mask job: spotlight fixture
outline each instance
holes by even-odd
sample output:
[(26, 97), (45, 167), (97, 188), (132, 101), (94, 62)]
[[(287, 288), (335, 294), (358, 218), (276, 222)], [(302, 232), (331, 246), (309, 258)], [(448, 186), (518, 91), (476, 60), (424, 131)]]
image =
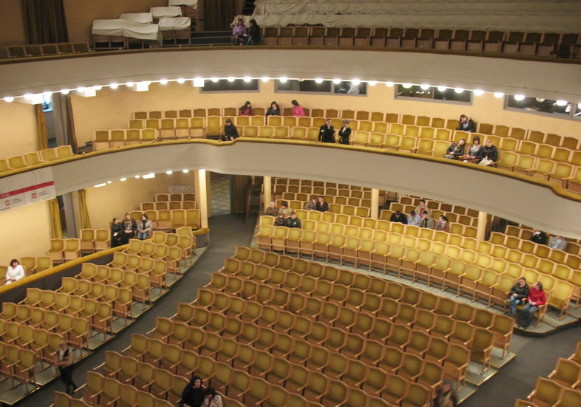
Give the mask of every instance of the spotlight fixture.
[(186, 83), (185, 82), (185, 78), (178, 78), (177, 81), (177, 83), (182, 84)]
[(357, 79), (353, 79), (351, 82), (351, 83), (353, 86), (357, 86), (361, 84), (361, 80)]
[(246, 83), (250, 83), (252, 80), (253, 79), (249, 76), (245, 76), (243, 79), (244, 82)]
[(125, 85), (127, 87), (132, 87), (136, 84), (134, 82), (130, 81), (131, 82), (126, 82)]
[(269, 81), (271, 79), (267, 76), (265, 76), (261, 78), (261, 81), (265, 83)]
[(521, 94), (517, 94), (513, 96), (514, 100), (519, 101), (523, 101), (525, 99), (525, 95)]
[(7, 103), (12, 103), (14, 101), (14, 97), (10, 96), (6, 96), (8, 97), (4, 97), (3, 100)]
[(386, 86), (388, 87), (392, 87), (396, 84), (394, 82), (388, 81), (384, 83), (386, 84)]
[(112, 83), (108, 86), (112, 89), (117, 89), (119, 85), (116, 83)]
[(464, 91), (464, 89), (462, 88), (458, 88), (460, 87), (456, 88), (455, 87), (454, 92), (458, 94), (462, 94)]
[(424, 84), (420, 85), (420, 87), (422, 90), (426, 90), (430, 89), (431, 86), (428, 84)]
[(377, 81), (371, 80), (373, 81), (368, 81), (367, 84), (372, 87), (376, 85), (377, 83)]
[(98, 188), (103, 187), (107, 185), (107, 183), (102, 183), (94, 185), (95, 188)]
[(504, 93), (502, 92), (494, 92), (494, 97), (497, 98), (502, 98), (504, 97)]
[(121, 180), (119, 181), (124, 182), (128, 180), (126, 179), (128, 178), (124, 177), (119, 179)]
[(447, 88), (446, 86), (438, 86), (437, 89), (440, 92), (445, 92)]
[(183, 168), (182, 173), (186, 174), (189, 173), (189, 169), (184, 169)]
[(151, 172), (151, 173), (146, 174), (141, 177), (144, 179), (151, 179), (155, 178), (155, 173)]
[(568, 101), (564, 100), (558, 100), (554, 103), (558, 106), (563, 107), (568, 105)]
[(173, 174), (173, 171), (172, 170), (168, 170), (167, 169), (166, 174), (169, 175)]
[(341, 79), (337, 78), (336, 78), (332, 80), (333, 84), (339, 84), (343, 81)]
[(288, 80), (288, 78), (284, 76), (282, 76), (279, 78), (279, 82), (282, 83), (286, 83)]
[(410, 83), (403, 83), (402, 86), (403, 88), (408, 89), (412, 87), (413, 85)]
[(315, 83), (319, 84), (323, 83), (324, 80), (321, 78), (316, 78), (315, 81)]
[(235, 78), (233, 77), (229, 77), (227, 78), (228, 82), (234, 82), (235, 80)]
[(479, 96), (483, 95), (484, 93), (484, 91), (480, 89), (477, 89), (473, 91), (474, 95)]
[(215, 83), (219, 82), (219, 78), (215, 77), (212, 77), (211, 80), (214, 84)]
[(162, 79), (158, 82), (162, 85), (167, 85), (169, 81), (167, 80), (169, 79), (164, 79), (166, 78)]

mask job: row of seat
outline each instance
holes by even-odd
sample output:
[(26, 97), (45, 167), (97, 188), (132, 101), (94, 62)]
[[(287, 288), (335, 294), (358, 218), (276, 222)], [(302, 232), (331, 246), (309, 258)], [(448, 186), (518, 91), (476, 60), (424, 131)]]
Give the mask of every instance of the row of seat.
[[(320, 127), (328, 117), (334, 120), (334, 127), (338, 129), (341, 125), (340, 119), (350, 119), (350, 127), (354, 130), (386, 133), (392, 124), (418, 126), (429, 130), (423, 130), (425, 138), (433, 138), (437, 140), (455, 140), (459, 138), (451, 136), (459, 126), (459, 119), (448, 119), (419, 115), (378, 112), (331, 109), (305, 109), (306, 117), (293, 117), (290, 108), (283, 109), (283, 116), (274, 116), (264, 117), (265, 108), (254, 108), (254, 109), (255, 116), (237, 116), (238, 108), (216, 108), (173, 111), (166, 111), (138, 112), (133, 114), (134, 119), (140, 120), (184, 117), (209, 118), (215, 116), (220, 118), (212, 118), (211, 124), (207, 119), (201, 126), (199, 121), (194, 122), (197, 126), (204, 128), (208, 127), (223, 126), (225, 118), (229, 118), (238, 126), (264, 126), (309, 127)], [(567, 137), (556, 134), (497, 124), (479, 122), (476, 129), (476, 133), (481, 135), (481, 139), (487, 136), (494, 136), (495, 145), (499, 145), (501, 139), (526, 140), (539, 144), (546, 144), (556, 147), (563, 147), (575, 150), (579, 148), (580, 140), (575, 137)], [(393, 132), (404, 135), (405, 127), (395, 126)], [(152, 121), (153, 128), (160, 128), (162, 122)], [(140, 128), (145, 128), (146, 122), (134, 122)], [(466, 138), (466, 132), (462, 132), (462, 137)], [(410, 128), (410, 133), (415, 131)]]
[[(512, 236), (517, 237), (524, 240), (528, 240), (532, 237), (533, 229), (529, 227), (521, 225), (520, 226), (512, 225), (508, 225), (505, 232), (508, 236)], [(566, 252), (576, 255), (581, 255), (581, 239), (576, 239), (565, 237), (564, 238), (567, 242)]]
[[(327, 203), (332, 204), (340, 205), (359, 206), (369, 208), (371, 207), (371, 199), (354, 197), (349, 197), (333, 195), (330, 195), (322, 193), (317, 195), (303, 193), (285, 192), (280, 197), (274, 201), (278, 202), (289, 201), (301, 202), (305, 203), (319, 196), (324, 196)], [(343, 191), (350, 192), (347, 190), (341, 190)], [(361, 192), (359, 191), (353, 191), (356, 192)]]
[(401, 236), (394, 235), (397, 240), (392, 241), (378, 241), (323, 232), (305, 231), (298, 229), (275, 228), (275, 234), (269, 234), (268, 227), (260, 226), (257, 235), (258, 247), (319, 258), (325, 261), (335, 260), (340, 262), (379, 268), (384, 272), (393, 271), (399, 276), (406, 276), (414, 280), (423, 280), (429, 285), (436, 283), (443, 289), (456, 289), (456, 295), (469, 294), (472, 300), (483, 299), (488, 305), (497, 304), (504, 308), (508, 292), (516, 279), (524, 275), (528, 281), (542, 281), (544, 286), (553, 291), (549, 304), (558, 309), (562, 318), (566, 315), (574, 289), (574, 285), (564, 280), (506, 260), (495, 258), (491, 255), (427, 240), (408, 237), (407, 241), (409, 246), (402, 245)]
[(42, 163), (55, 161), (73, 156), (72, 146), (68, 145), (31, 152), (23, 155), (14, 156), (4, 159), (0, 159), (0, 173), (12, 170), (17, 170), (22, 169)]
[(96, 131), (92, 143), (93, 151), (99, 151), (131, 145), (135, 145), (143, 143), (151, 143), (156, 141), (160, 138), (158, 129), (144, 129), (127, 129), (105, 130)]
[(175, 209), (171, 210), (162, 210), (130, 211), (130, 217), (136, 221), (140, 221), (143, 214), (145, 214), (152, 223), (152, 228), (156, 230), (169, 232), (176, 229), (187, 226), (191, 229), (199, 229), (201, 225), (200, 213), (199, 209)]
[(106, 229), (92, 229), (89, 228), (85, 229), (81, 229), (80, 234), (80, 253), (85, 254), (93, 253), (99, 251), (108, 249), (110, 246), (111, 234), (110, 230)]
[[(15, 322), (20, 324), (24, 324), (43, 329), (59, 335), (66, 340), (69, 345), (77, 349), (82, 349), (87, 347), (87, 342), (90, 329), (90, 321), (86, 317), (76, 316), (57, 311), (50, 310), (40, 307), (35, 307), (28, 305), (5, 302), (2, 306), (2, 312), (0, 316), (2, 320)], [(50, 348), (54, 350), (58, 347), (59, 343), (51, 343)], [(56, 359), (45, 360), (50, 363), (56, 362)]]
[[(137, 263), (138, 268), (128, 267), (127, 269), (102, 265), (96, 265), (92, 263), (83, 263), (82, 270), (76, 277), (83, 280), (93, 281), (115, 286), (129, 288), (133, 291), (133, 295), (135, 299), (141, 302), (150, 302), (149, 291), (149, 287), (166, 288), (166, 281), (167, 267), (166, 263), (160, 260), (148, 260), (141, 261), (140, 256), (130, 255), (131, 263)], [(144, 267), (147, 263), (148, 268)]]
[[(442, 215), (447, 217), (449, 223), (458, 223), (476, 228), (478, 223), (478, 217), (470, 215), (460, 215), (456, 213), (446, 211), (439, 209), (436, 209), (429, 211), (430, 217), (436, 220)], [(409, 214), (416, 209), (416, 205), (407, 205), (391, 202), (388, 210), (382, 210), (380, 213), (380, 219), (389, 220), (391, 216), (395, 211), (399, 211), (404, 214)], [(471, 214), (475, 211), (471, 210)], [(448, 206), (447, 204), (442, 206)], [(422, 214), (416, 214), (419, 216)]]
[(579, 52), (578, 34), (541, 33), (533, 32), (468, 30), (456, 29), (413, 28), (393, 27), (389, 28), (377, 27), (340, 27), (306, 26), (297, 25), (293, 27), (262, 27), (264, 45), (310, 46), (371, 47), (420, 50), (435, 50), (441, 52), (499, 54), (505, 55), (550, 58), (556, 55), (580, 58)]
[(61, 43), (39, 44), (30, 44), (22, 46), (10, 46), (6, 47), (6, 51), (9, 58), (19, 58), (28, 57), (47, 56), (62, 55), (80, 53), (86, 53), (90, 52), (89, 46), (87, 42), (63, 42)]
[[(320, 233), (329, 233), (333, 235), (342, 235), (347, 238), (353, 237), (375, 241), (379, 243), (386, 243), (424, 250), (431, 250), (438, 254), (445, 254), (452, 258), (462, 258), (468, 262), (476, 262), (484, 267), (489, 267), (496, 260), (506, 259), (507, 265), (497, 264), (493, 265), (497, 271), (511, 274), (514, 278), (518, 278), (519, 267), (511, 267), (508, 263), (512, 263), (536, 270), (540, 273), (549, 274), (558, 279), (565, 280), (579, 286), (579, 276), (576, 257), (570, 257), (569, 262), (564, 262), (565, 258), (557, 255), (562, 251), (550, 249), (550, 252), (541, 251), (540, 256), (524, 251), (512, 249), (486, 241), (480, 241), (476, 239), (451, 233), (422, 228), (415, 226), (385, 221), (367, 222), (360, 225), (351, 224), (347, 225), (337, 222), (329, 221), (321, 216), (321, 220), (305, 221), (304, 231), (314, 231)], [(265, 215), (260, 217), (259, 226), (266, 227), (265, 236), (269, 235), (267, 226), (272, 225), (273, 218)], [(272, 237), (278, 239), (285, 238), (285, 229), (275, 228), (272, 232)], [(492, 256), (494, 259), (478, 258), (479, 254)], [(283, 242), (273, 241), (273, 245), (279, 245)], [(289, 230), (289, 234), (296, 234)]]
[[(369, 188), (365, 190), (358, 189), (330, 187), (304, 186), (292, 185), (288, 186), (278, 183), (274, 183), (272, 188), (274, 193), (282, 194), (282, 199), (301, 200), (305, 201), (314, 196), (320, 195), (325, 196), (329, 199), (334, 199), (338, 197), (343, 198), (348, 198), (371, 199), (371, 189)], [(301, 196), (297, 198), (297, 194), (301, 194)]]
[(154, 200), (156, 202), (160, 202), (181, 201), (196, 201), (195, 193), (161, 193), (155, 195)]
[(6, 378), (10, 379), (11, 386), (15, 388), (14, 380), (21, 381), (24, 385), (27, 392), (28, 390), (28, 385), (35, 382), (34, 373), (34, 368), (36, 364), (36, 354), (33, 350), (21, 348), (20, 346), (0, 342), (0, 374)]
[(555, 369), (549, 374), (548, 378), (541, 377), (537, 379), (534, 390), (527, 396), (527, 401), (519, 400), (515, 401), (515, 407), (525, 405), (533, 407), (547, 406), (550, 407), (571, 407), (578, 406), (581, 401), (581, 342), (577, 342), (576, 350), (568, 359), (560, 358), (558, 360)]
[(68, 238), (64, 239), (60, 238), (54, 238), (50, 240), (50, 247), (47, 253), (51, 259), (54, 264), (58, 264), (69, 261), (75, 260), (81, 256), (81, 240), (76, 238)]
[[(369, 217), (371, 208), (370, 200), (368, 200), (357, 198), (349, 198), (348, 202), (352, 202), (359, 205), (333, 203), (329, 203), (329, 212), (333, 214), (341, 214), (350, 216)], [(282, 203), (286, 202), (289, 208), (296, 212), (298, 210), (302, 210), (305, 205), (306, 201), (294, 200), (279, 199), (275, 201), (276, 205), (280, 207)]]
[(191, 209), (196, 209), (197, 205), (196, 201), (164, 201), (160, 202), (144, 202), (140, 203), (140, 211), (155, 210), (160, 210)]
[[(186, 258), (182, 249), (176, 246), (169, 246), (165, 244), (156, 244), (150, 241), (143, 241), (136, 239), (131, 240), (139, 243), (132, 244), (136, 251), (132, 253), (142, 258), (149, 258), (162, 261), (166, 264), (167, 272), (175, 274), (179, 274), (181, 272), (180, 265), (182, 260)], [(135, 268), (139, 268), (141, 263), (136, 264), (135, 256), (131, 257), (125, 253), (120, 254), (115, 253), (113, 260), (108, 266), (120, 268), (131, 267), (128, 262), (131, 261)]]
[(27, 325), (19, 322), (0, 319), (0, 333), (3, 343), (16, 345), (23, 349), (29, 349), (34, 351), (38, 360), (42, 362), (45, 361), (56, 368), (58, 360), (57, 354), (60, 342), (64, 339), (62, 335), (48, 330), (31, 325)]
[[(288, 373), (284, 386), (288, 389), (299, 389), (309, 385), (308, 377), (317, 369), (320, 381), (337, 380), (342, 373), (341, 381), (350, 385), (355, 379), (360, 385), (366, 374), (374, 376), (369, 380), (374, 384), (365, 389), (367, 394), (381, 392), (381, 397), (388, 400), (394, 396), (405, 397), (406, 387), (412, 386), (416, 389), (424, 389), (423, 385), (410, 380), (403, 374), (405, 367), (419, 370), (413, 375), (417, 378), (423, 374), (422, 366), (426, 366), (418, 357), (409, 357), (407, 363), (404, 362), (405, 354), (399, 361), (399, 385), (374, 388), (377, 384), (378, 374), (384, 381), (394, 375), (390, 369), (369, 365), (365, 358), (370, 355), (361, 349), (350, 348), (351, 354), (345, 349), (340, 353), (338, 349), (329, 350), (289, 335), (258, 326), (251, 322), (243, 322), (245, 329), (236, 337), (224, 337), (218, 333), (213, 333), (199, 327), (186, 327), (190, 332), (190, 339), (183, 345), (200, 354), (210, 354), (219, 361), (226, 357), (235, 368), (240, 365), (244, 366), (258, 358), (260, 362), (252, 365), (253, 375), (269, 374), (276, 359), (277, 369), (274, 374), (280, 373), (281, 369)], [(430, 382), (441, 382), (442, 369), (430, 361), (427, 365), (435, 368), (436, 372), (430, 369), (422, 378)], [(384, 345), (377, 343), (373, 351), (381, 353), (378, 359), (383, 360)], [(393, 359), (400, 356), (400, 352), (391, 353), (391, 346), (388, 350)], [(424, 397), (430, 396), (427, 389), (422, 392)], [(162, 335), (166, 332), (156, 330), (156, 334)], [(300, 394), (309, 398), (309, 396), (302, 391)], [(294, 370), (300, 369), (301, 375)], [(365, 369), (366, 365), (374, 369)], [(203, 375), (208, 376), (202, 369)], [(231, 322), (236, 320), (230, 317)], [(165, 339), (172, 337), (173, 333)], [(150, 341), (151, 346), (155, 342)], [(359, 353), (358, 357), (353, 355)]]

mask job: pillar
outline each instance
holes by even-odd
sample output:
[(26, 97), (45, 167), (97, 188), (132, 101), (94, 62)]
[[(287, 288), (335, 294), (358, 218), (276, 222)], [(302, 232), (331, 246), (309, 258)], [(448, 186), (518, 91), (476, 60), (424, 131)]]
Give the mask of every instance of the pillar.
[(371, 192), (371, 208), (370, 217), (373, 219), (378, 219), (379, 213), (379, 190), (372, 187)]
[(207, 182), (207, 178), (206, 170), (202, 169), (197, 171), (196, 172), (196, 177), (195, 181), (196, 191), (195, 190), (196, 196), (197, 204), (200, 211), (201, 224), (201, 228), (208, 228), (208, 203)]
[(266, 211), (266, 209), (270, 204), (272, 200), (272, 183), (271, 185), (272, 178), (269, 176), (264, 176), (263, 179), (263, 211)]
[(478, 241), (484, 241), (485, 239), (486, 232), (487, 226), (487, 220), (488, 214), (484, 212), (480, 211), (479, 210), (478, 216), (477, 231), (477, 235), (476, 237)]

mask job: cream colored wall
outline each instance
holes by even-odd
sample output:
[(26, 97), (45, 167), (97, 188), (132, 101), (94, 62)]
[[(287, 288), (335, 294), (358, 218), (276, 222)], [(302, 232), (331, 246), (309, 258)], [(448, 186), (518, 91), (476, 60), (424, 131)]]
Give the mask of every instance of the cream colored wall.
[(24, 29), (22, 9), (21, 0), (2, 0), (0, 18), (0, 48), (9, 45), (17, 45), (26, 43), (25, 31)]
[(219, 107), (239, 107), (248, 99), (256, 106), (268, 106), (273, 99), (284, 107), (290, 106), (290, 100), (297, 99), (305, 108), (319, 108), (365, 110), (448, 118), (456, 118), (461, 114), (466, 114), (479, 123), (491, 123), (555, 133), (562, 135), (581, 138), (581, 122), (572, 120), (559, 119), (525, 113), (504, 110), (504, 99), (497, 99), (492, 95), (474, 96), (473, 105), (468, 105), (395, 99), (393, 87), (388, 87), (383, 84), (368, 88), (368, 96), (339, 96), (274, 92), (274, 81), (260, 84), (260, 92), (220, 93), (202, 93), (189, 82), (181, 85), (175, 83), (165, 86), (157, 84), (150, 85), (150, 92), (135, 92), (120, 88), (116, 90), (106, 88), (98, 92), (97, 97), (87, 98), (72, 95), (72, 100), (77, 138), (81, 144), (93, 139), (95, 130), (118, 128), (126, 128), (133, 112), (140, 111)]
[(50, 217), (48, 204), (46, 201), (36, 203), (20, 208), (0, 213), (0, 223), (2, 226), (2, 232), (0, 235), (0, 264), (7, 266), (12, 258), (45, 256), (50, 245), (51, 233)]
[(120, 14), (124, 13), (143, 12), (149, 12), (151, 7), (160, 6), (167, 6), (167, 0), (101, 0), (97, 1), (91, 0), (64, 0), (65, 11), (69, 36), (69, 41), (90, 41), (91, 37), (91, 28), (93, 19), (113, 19), (118, 18)]
[(141, 202), (153, 202), (155, 194), (160, 193), (168, 193), (170, 185), (194, 185), (194, 178), (193, 174), (175, 173), (171, 175), (163, 174), (157, 174), (156, 178), (152, 179), (129, 179), (124, 182), (116, 180), (111, 184), (100, 188), (91, 187), (86, 189), (87, 205), (91, 221), (92, 228), (109, 228), (109, 223), (113, 217), (123, 217), (125, 213), (134, 210), (138, 210)]
[(11, 156), (18, 155), (37, 150), (37, 131), (35, 110), (33, 105), (23, 104), (14, 102), (9, 104), (0, 100), (0, 139), (2, 146), (0, 154), (0, 158), (6, 158)]

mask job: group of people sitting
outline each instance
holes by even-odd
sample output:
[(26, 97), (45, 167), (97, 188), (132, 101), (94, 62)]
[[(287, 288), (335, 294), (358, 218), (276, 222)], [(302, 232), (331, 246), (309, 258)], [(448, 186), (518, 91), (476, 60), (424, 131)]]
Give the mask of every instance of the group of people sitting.
[(111, 226), (111, 247), (115, 247), (129, 243), (129, 240), (136, 237), (140, 240), (144, 240), (150, 238), (152, 233), (152, 223), (146, 214), (142, 214), (141, 218), (138, 222), (131, 218), (130, 214), (126, 213), (124, 218), (122, 221), (118, 218), (113, 218)]
[[(446, 153), (445, 158), (487, 166), (494, 166), (498, 160), (498, 150), (496, 146), (494, 146), (491, 139), (487, 139), (484, 147), (481, 143), (480, 136), (476, 135), (472, 138), (472, 143), (466, 151), (466, 139), (461, 139), (457, 142), (451, 144)], [(459, 124), (456, 130), (459, 130), (469, 132), (476, 132), (476, 126), (472, 119), (469, 118), (465, 115), (461, 115), (459, 119)]]
[(222, 407), (223, 405), (222, 398), (212, 386), (205, 387), (201, 378), (197, 376), (193, 376), (189, 383), (185, 387), (182, 393), (181, 399), (178, 404), (179, 407)]
[(265, 215), (273, 216), (275, 217), (274, 226), (283, 226), (291, 228), (301, 228), (302, 226), (301, 220), (297, 218), (296, 213), (289, 208), (286, 201), (281, 202), (280, 207), (281, 208), (277, 207), (273, 200), (265, 211)]
[[(265, 111), (265, 116), (282, 116), (282, 111), (279, 104), (275, 101), (272, 101), (269, 108)], [(292, 100), (291, 103), (292, 106), (291, 109), (292, 116), (298, 117), (307, 116), (304, 110), (297, 100)], [(239, 116), (254, 116), (254, 110), (250, 101), (246, 101), (239, 109)]]
[(238, 19), (237, 24), (233, 26), (232, 31), (231, 40), (233, 45), (260, 45), (261, 41), (260, 31), (261, 31), (255, 19), (252, 19), (248, 22), (250, 23), (249, 27), (245, 27), (243, 19)]
[(551, 248), (559, 250), (566, 250), (567, 246), (567, 241), (563, 237), (558, 235), (554, 236), (549, 239), (547, 234), (537, 229), (534, 229), (530, 240), (535, 243), (540, 244), (547, 245)]
[(450, 230), (450, 226), (448, 218), (442, 214), (436, 222), (431, 218), (429, 210), (426, 205), (426, 201), (422, 199), (417, 207), (411, 211), (409, 216), (406, 215), (399, 210), (397, 210), (391, 215), (390, 220), (392, 222), (398, 222), (403, 224), (449, 232)]
[[(520, 277), (511, 289), (509, 293), (507, 314), (516, 318), (518, 328), (519, 327), (525, 329), (529, 327), (536, 312), (547, 302), (547, 298), (541, 282), (537, 281), (530, 288), (528, 285), (525, 277)], [(522, 304), (524, 306), (519, 310), (517, 307)]]

